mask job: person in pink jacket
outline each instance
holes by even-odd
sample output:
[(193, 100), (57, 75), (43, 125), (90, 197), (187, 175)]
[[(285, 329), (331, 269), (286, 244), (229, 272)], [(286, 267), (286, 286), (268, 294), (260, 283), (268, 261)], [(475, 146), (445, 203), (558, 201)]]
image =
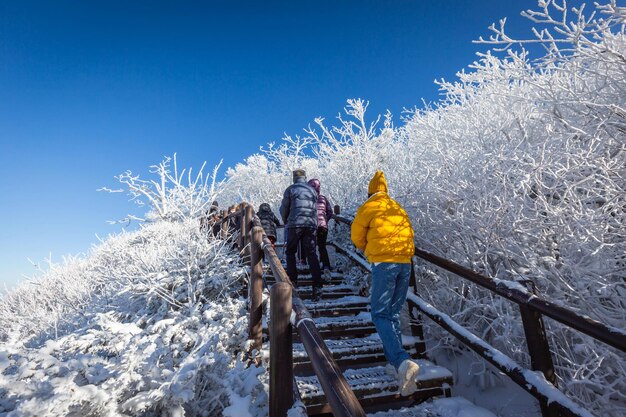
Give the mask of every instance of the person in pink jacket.
[(317, 217), (318, 221), (317, 228), (317, 245), (320, 257), (320, 267), (323, 271), (323, 276), (326, 280), (330, 280), (331, 276), (331, 267), (328, 252), (326, 246), (328, 231), (328, 221), (332, 218), (333, 212), (332, 207), (327, 197), (320, 193), (321, 186), (320, 181), (314, 178), (308, 181), (308, 184), (316, 191), (318, 196), (317, 201)]

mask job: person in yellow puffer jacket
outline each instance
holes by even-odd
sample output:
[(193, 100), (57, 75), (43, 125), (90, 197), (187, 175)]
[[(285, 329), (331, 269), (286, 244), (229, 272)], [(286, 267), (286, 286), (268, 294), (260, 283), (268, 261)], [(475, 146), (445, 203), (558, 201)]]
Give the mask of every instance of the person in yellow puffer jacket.
[(367, 258), (372, 265), (371, 316), (382, 342), (385, 356), (397, 371), (401, 395), (408, 396), (417, 390), (415, 379), (419, 371), (419, 366), (411, 360), (407, 351), (403, 348), (400, 327), (400, 312), (406, 300), (411, 270), (411, 259), (414, 253), (414, 233), (408, 215), (399, 203), (389, 197), (386, 179), (382, 171), (377, 171), (369, 183), (368, 190), (368, 200), (359, 208), (351, 226), (351, 239), (356, 247), (364, 251)]
[(414, 253), (414, 232), (407, 214), (400, 204), (389, 197), (387, 184), (383, 171), (377, 171), (368, 186), (368, 199), (358, 210), (351, 227), (351, 238), (356, 247), (364, 251), (369, 263), (386, 262), (409, 264)]

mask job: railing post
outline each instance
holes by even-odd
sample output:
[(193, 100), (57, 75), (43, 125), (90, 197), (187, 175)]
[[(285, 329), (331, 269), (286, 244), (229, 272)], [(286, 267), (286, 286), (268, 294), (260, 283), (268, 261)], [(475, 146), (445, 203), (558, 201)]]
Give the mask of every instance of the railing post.
[(263, 229), (257, 226), (252, 228), (250, 232), (251, 240), (251, 267), (250, 282), (248, 286), (249, 316), (249, 324), (248, 328), (249, 334), (249, 339), (254, 341), (251, 348), (260, 352), (262, 345), (262, 309), (263, 267), (262, 263), (263, 257), (262, 243)]
[(241, 203), (240, 208), (238, 212), (239, 213), (237, 216), (239, 220), (239, 234), (237, 238), (237, 247), (240, 252), (240, 256), (242, 256), (243, 245), (245, 232), (244, 218), (244, 214), (246, 203)]
[(270, 320), (269, 324), (270, 338), (270, 375), (269, 398), (269, 417), (286, 417), (288, 411), (292, 406), (294, 401), (293, 392), (293, 364), (292, 341), (292, 327), (290, 320), (292, 309), (292, 288), (290, 284), (282, 282), (276, 282), (270, 290)]
[[(341, 209), (339, 205), (334, 205), (333, 210), (334, 215), (340, 215), (341, 213)], [(337, 230), (337, 220), (335, 219), (333, 227), (333, 233), (336, 234)]]
[[(519, 304), (520, 311), (528, 349), (531, 361), (531, 369), (537, 371), (541, 371), (547, 380), (556, 387), (557, 385), (557, 380), (543, 320), (542, 315), (538, 312), (531, 310), (527, 305)], [(543, 417), (557, 417), (561, 414), (555, 408), (550, 406), (545, 401), (540, 401), (541, 412)], [(523, 283), (530, 287), (529, 290), (536, 295), (536, 289), (533, 281), (524, 281)]]
[(227, 219), (226, 221), (227, 212), (226, 210), (221, 210), (221, 220), (222, 218), (221, 228), (220, 233), (221, 231), (221, 239), (226, 240), (228, 236), (228, 226), (229, 221)]
[(251, 248), (250, 250), (251, 236), (252, 236), (250, 232), (252, 227), (253, 209), (252, 205), (246, 204), (243, 209), (242, 226), (241, 225), (243, 240), (243, 257), (244, 263), (250, 263), (250, 258)]
[[(416, 309), (416, 317), (412, 317), (411, 304), (407, 303), (409, 310), (409, 316), (411, 333), (417, 340), (415, 346), (418, 357), (422, 358), (426, 358), (426, 347), (423, 326), (423, 320), (421, 314)], [(414, 256), (411, 260), (411, 284), (414, 293), (417, 293), (417, 280)]]

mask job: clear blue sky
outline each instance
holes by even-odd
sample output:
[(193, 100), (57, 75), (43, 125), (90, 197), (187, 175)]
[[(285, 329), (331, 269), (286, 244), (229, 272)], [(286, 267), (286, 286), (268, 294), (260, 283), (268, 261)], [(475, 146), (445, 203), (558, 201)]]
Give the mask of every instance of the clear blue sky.
[(530, 34), (530, 25), (518, 13), (537, 4), (532, 0), (511, 2), (499, 0), (471, 1), (265, 1), (42, 1), (16, 0), (0, 2), (0, 236), (0, 285), (12, 286), (23, 276), (35, 272), (27, 258), (40, 262), (50, 253), (57, 262), (63, 255), (84, 252), (101, 236), (121, 229), (105, 223), (135, 210), (124, 195), (95, 192), (102, 186), (115, 187), (114, 176), (127, 169), (143, 173), (163, 156), (178, 152), (179, 165), (198, 168), (205, 159), (211, 167), (223, 158), (226, 166), (234, 165), (266, 143), (280, 139), (284, 133), (297, 134), (317, 116), (335, 117), (349, 97), (369, 99), (371, 114), (391, 109), (398, 123), (401, 109), (439, 98), (434, 78), (454, 79), (454, 73), (470, 64), (481, 47), (470, 42), (487, 34), (488, 24), (508, 15), (512, 32)]

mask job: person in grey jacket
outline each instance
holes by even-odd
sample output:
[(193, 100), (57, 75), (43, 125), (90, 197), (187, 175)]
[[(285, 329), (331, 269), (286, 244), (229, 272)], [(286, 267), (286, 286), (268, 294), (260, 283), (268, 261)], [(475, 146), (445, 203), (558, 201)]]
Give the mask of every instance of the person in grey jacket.
[(321, 273), (316, 252), (316, 234), (318, 223), (317, 201), (318, 197), (317, 192), (306, 183), (306, 175), (304, 170), (298, 169), (293, 172), (293, 183), (285, 190), (280, 209), (280, 213), (286, 229), (287, 241), (286, 251), (287, 263), (287, 273), (293, 284), (297, 285), (298, 274), (296, 263), (296, 254), (299, 242), (302, 242), (304, 251), (306, 256), (313, 280), (313, 301), (321, 299), (322, 285)]

